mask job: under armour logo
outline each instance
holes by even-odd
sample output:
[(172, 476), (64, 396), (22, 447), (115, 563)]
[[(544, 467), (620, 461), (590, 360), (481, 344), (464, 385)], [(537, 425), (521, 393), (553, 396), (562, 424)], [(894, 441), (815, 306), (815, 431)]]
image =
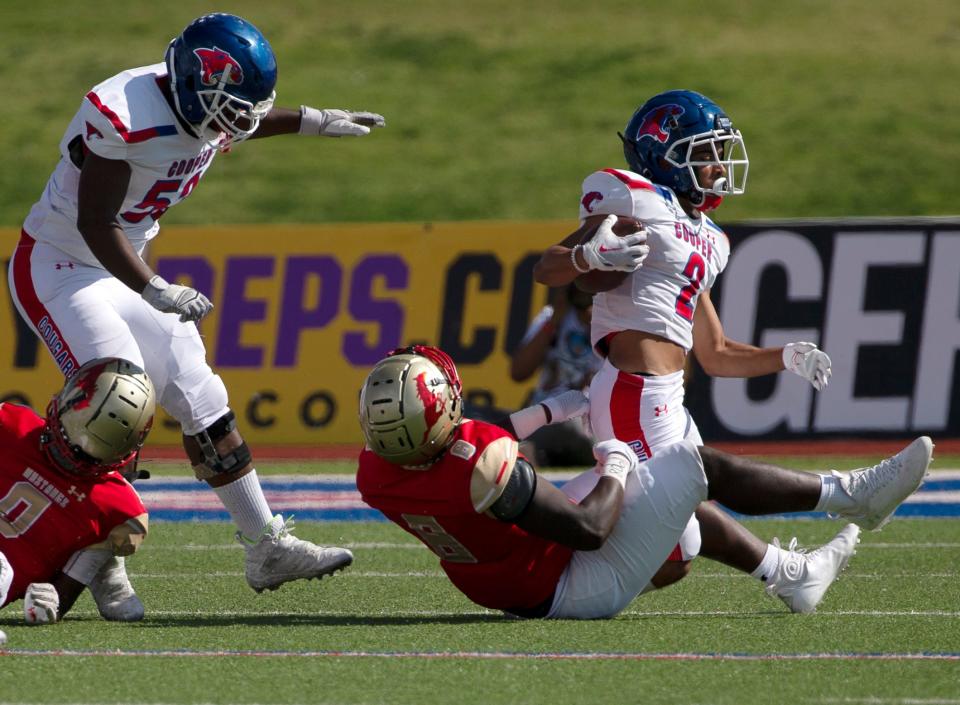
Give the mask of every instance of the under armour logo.
[(63, 269), (74, 269), (75, 266), (73, 262), (69, 262), (65, 263), (55, 263), (55, 269), (59, 271)]
[(81, 492), (77, 489), (76, 485), (71, 485), (71, 486), (66, 493), (74, 497), (75, 497), (78, 502), (82, 502), (87, 497), (86, 493)]
[(659, 417), (668, 413), (668, 404), (659, 405), (654, 407), (655, 417)]

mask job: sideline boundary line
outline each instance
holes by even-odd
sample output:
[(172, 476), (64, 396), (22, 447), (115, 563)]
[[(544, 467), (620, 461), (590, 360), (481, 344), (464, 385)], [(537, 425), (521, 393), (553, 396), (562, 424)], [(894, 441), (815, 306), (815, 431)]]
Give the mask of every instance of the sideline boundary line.
[(554, 652), (550, 653), (462, 651), (457, 652), (387, 651), (343, 651), (327, 650), (305, 651), (201, 650), (52, 650), (7, 649), (0, 651), (0, 656), (109, 657), (151, 657), (174, 658), (218, 657), (276, 658), (364, 658), (409, 659), (550, 660), (587, 661), (894, 661), (960, 661), (960, 653), (935, 653), (931, 652), (907, 653), (865, 653), (847, 652), (767, 654), (694, 652), (666, 653), (620, 652)]

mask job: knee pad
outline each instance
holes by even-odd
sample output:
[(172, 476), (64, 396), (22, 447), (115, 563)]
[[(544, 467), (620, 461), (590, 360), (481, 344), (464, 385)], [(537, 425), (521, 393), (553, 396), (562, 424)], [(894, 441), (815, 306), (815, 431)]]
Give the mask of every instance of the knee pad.
[(236, 418), (234, 413), (230, 410), (208, 427), (197, 434), (189, 436), (197, 443), (203, 455), (203, 461), (193, 466), (195, 476), (200, 480), (206, 480), (219, 475), (232, 474), (242, 469), (252, 461), (252, 456), (246, 443), (241, 441), (240, 445), (225, 453), (221, 453), (217, 448), (217, 443), (236, 429)]
[(213, 373), (209, 366), (203, 364), (170, 380), (160, 392), (159, 401), (161, 406), (180, 423), (183, 434), (193, 436), (202, 432), (229, 412), (227, 390), (221, 378)]

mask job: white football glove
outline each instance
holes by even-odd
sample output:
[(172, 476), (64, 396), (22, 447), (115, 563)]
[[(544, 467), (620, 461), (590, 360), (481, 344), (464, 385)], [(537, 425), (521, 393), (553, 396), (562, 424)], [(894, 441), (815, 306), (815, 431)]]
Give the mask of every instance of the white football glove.
[(822, 391), (827, 385), (832, 374), (831, 361), (828, 355), (817, 348), (815, 344), (808, 342), (788, 343), (783, 349), (782, 357), (785, 368), (809, 381), (817, 391)]
[(548, 409), (550, 417), (548, 424), (554, 424), (582, 416), (589, 412), (590, 405), (589, 399), (585, 393), (579, 390), (569, 390), (539, 402)]
[(372, 127), (385, 127), (385, 120), (383, 116), (375, 113), (362, 111), (356, 112), (337, 109), (328, 109), (320, 110), (306, 106), (301, 106), (301, 123), (299, 132), (301, 135), (334, 137), (349, 136), (362, 136), (370, 133)]
[(594, 456), (599, 463), (594, 472), (605, 477), (613, 477), (625, 488), (626, 479), (629, 472), (639, 467), (639, 461), (633, 450), (625, 443), (616, 438), (596, 443), (593, 447)]
[(43, 624), (54, 623), (58, 621), (59, 595), (55, 587), (49, 583), (32, 583), (28, 586), (24, 599), (24, 614), (27, 624)]
[(154, 275), (150, 280), (141, 295), (144, 300), (161, 312), (179, 314), (180, 321), (199, 321), (209, 313), (214, 307), (207, 297), (195, 289), (175, 284), (170, 284), (158, 275)]
[(649, 251), (649, 246), (645, 245), (648, 236), (644, 230), (622, 237), (615, 234), (612, 229), (618, 218), (616, 215), (610, 214), (601, 223), (592, 239), (580, 246), (584, 258), (590, 270), (616, 271), (633, 272), (641, 266)]

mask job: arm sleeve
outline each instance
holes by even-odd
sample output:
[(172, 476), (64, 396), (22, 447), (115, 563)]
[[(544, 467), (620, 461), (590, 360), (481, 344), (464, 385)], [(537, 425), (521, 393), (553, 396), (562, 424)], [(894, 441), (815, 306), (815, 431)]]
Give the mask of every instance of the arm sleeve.
[(535, 471), (528, 461), (522, 457), (518, 457), (509, 479), (500, 496), (490, 507), (489, 513), (499, 520), (509, 523), (513, 523), (523, 515), (535, 493), (537, 482), (537, 476)]
[(88, 586), (99, 571), (112, 555), (109, 549), (89, 547), (76, 552), (69, 559), (62, 570), (64, 574), (86, 586)]

